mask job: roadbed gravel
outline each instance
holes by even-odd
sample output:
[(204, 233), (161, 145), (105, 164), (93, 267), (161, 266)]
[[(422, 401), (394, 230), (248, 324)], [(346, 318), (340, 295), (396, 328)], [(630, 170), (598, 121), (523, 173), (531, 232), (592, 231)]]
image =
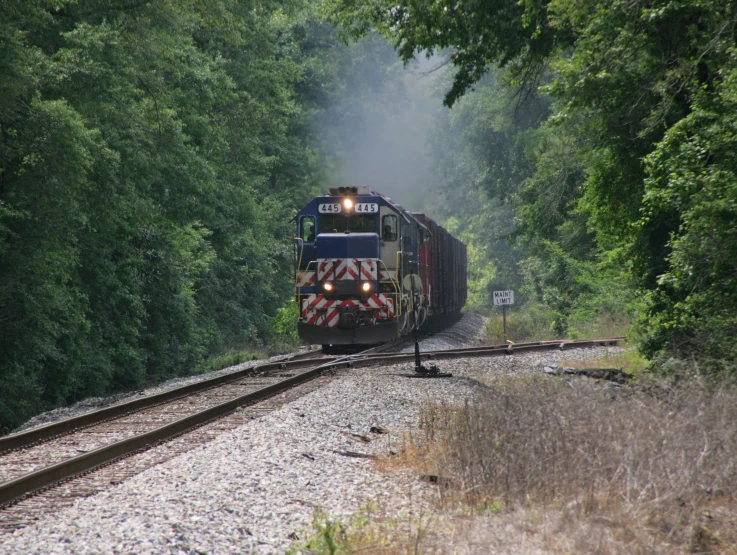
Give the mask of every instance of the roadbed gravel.
[[(280, 554), (311, 533), (313, 518), (317, 509), (343, 521), (370, 505), (373, 511), (402, 521), (433, 513), (436, 488), (408, 471), (383, 473), (369, 456), (391, 458), (407, 432), (417, 428), (420, 407), (429, 400), (462, 405), (486, 379), (505, 374), (526, 375), (541, 373), (544, 366), (559, 362), (597, 358), (622, 349), (604, 347), (561, 352), (531, 353), (510, 357), (460, 359), (440, 362), (441, 370), (454, 373), (451, 379), (411, 379), (412, 365), (388, 365), (342, 371), (328, 385), (217, 438), (211, 442), (150, 469), (106, 491), (75, 502), (73, 506), (46, 517), (1, 539), (0, 554), (102, 553), (231, 554)], [(458, 553), (492, 553), (469, 544)], [(463, 538), (454, 538), (460, 548)], [(509, 552), (506, 546), (499, 553)]]
[(100, 397), (93, 397), (85, 399), (67, 407), (62, 407), (42, 413), (34, 417), (13, 431), (13, 434), (62, 420), (72, 418), (90, 412), (111, 406), (128, 402), (140, 398), (160, 393), (191, 384), (272, 362), (287, 360), (296, 354), (301, 354), (305, 352), (319, 350), (319, 345), (303, 347), (293, 353), (276, 355), (266, 359), (256, 359), (223, 369), (207, 373), (171, 379), (149, 388)]

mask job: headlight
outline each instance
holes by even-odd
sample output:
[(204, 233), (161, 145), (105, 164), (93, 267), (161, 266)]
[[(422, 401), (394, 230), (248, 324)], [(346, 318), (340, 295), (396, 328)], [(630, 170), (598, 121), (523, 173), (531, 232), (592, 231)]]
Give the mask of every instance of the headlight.
[(346, 209), (346, 210), (350, 210), (353, 206), (353, 202), (351, 199), (347, 198), (346, 198), (343, 203), (343, 204)]
[(364, 292), (368, 292), (371, 290), (372, 286), (370, 282), (364, 282), (361, 287)]
[(323, 289), (327, 292), (332, 292), (334, 288), (333, 284), (329, 282), (324, 282), (323, 285)]

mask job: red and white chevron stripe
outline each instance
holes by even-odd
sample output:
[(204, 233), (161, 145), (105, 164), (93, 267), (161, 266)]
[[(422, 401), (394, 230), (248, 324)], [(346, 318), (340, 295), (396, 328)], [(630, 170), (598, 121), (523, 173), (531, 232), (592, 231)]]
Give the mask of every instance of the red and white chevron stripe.
[(335, 259), (322, 259), (317, 261), (317, 280), (322, 281), (334, 279), (335, 267)]
[(365, 259), (363, 260), (358, 260), (359, 266), (360, 279), (365, 280), (377, 280), (377, 264), (375, 260), (369, 259)]
[[(368, 298), (365, 303), (355, 299), (333, 300), (328, 300), (323, 295), (311, 294), (302, 301), (302, 319), (304, 323), (329, 327), (336, 327), (339, 322), (340, 308), (357, 307), (360, 312), (378, 312), (382, 319), (394, 317), (394, 301), (384, 294), (375, 294)], [(376, 315), (371, 319), (375, 323)]]
[(370, 300), (377, 303), (381, 309), (386, 311), (387, 315), (390, 317), (394, 317), (394, 300), (383, 294), (378, 294), (372, 296)]
[(349, 279), (356, 280), (359, 275), (358, 263), (356, 259), (347, 258), (343, 259), (337, 259), (335, 263), (335, 271), (334, 280), (342, 280)]
[(370, 280), (376, 280), (378, 275), (377, 268), (377, 261), (373, 259), (338, 258), (340, 259), (317, 259), (317, 277), (318, 281), (335, 280), (361, 279)]
[(297, 276), (296, 282), (298, 287), (309, 287), (315, 285), (316, 277), (316, 273), (313, 269), (312, 271), (298, 271)]

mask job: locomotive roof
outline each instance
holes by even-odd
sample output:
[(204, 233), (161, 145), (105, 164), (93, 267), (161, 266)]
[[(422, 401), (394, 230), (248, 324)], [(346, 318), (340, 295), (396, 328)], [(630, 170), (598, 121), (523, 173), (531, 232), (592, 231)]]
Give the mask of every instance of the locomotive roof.
[(389, 198), (375, 191), (371, 191), (369, 187), (342, 187), (338, 188), (330, 188), (327, 195), (319, 196), (314, 198), (298, 212), (297, 216), (318, 214), (318, 205), (327, 203), (336, 202), (345, 197), (350, 197), (356, 203), (375, 203), (390, 207), (401, 214), (403, 218), (409, 222), (413, 222), (424, 230), (428, 235), (432, 235), (430, 231), (426, 226), (400, 205), (394, 202)]

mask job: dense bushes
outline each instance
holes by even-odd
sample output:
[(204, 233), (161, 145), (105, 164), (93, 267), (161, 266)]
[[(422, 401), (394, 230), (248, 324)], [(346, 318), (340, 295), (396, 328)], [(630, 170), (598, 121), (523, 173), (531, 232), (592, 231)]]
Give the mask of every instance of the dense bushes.
[(38, 2), (3, 2), (0, 119), (2, 170), (0, 190), (0, 361), (0, 426), (12, 426), (35, 411), (86, 395), (141, 386), (148, 381), (194, 371), (209, 351), (268, 332), (270, 318), (284, 296), (289, 258), (282, 244), (289, 235), (286, 223), (294, 206), (309, 194), (310, 182), (293, 170), (308, 147), (305, 136), (295, 131), (300, 117), (293, 88), (301, 76), (294, 62), (279, 59), (278, 3), (196, 2)]
[(665, 138), (647, 160), (649, 178), (646, 182), (644, 225), (663, 214), (677, 215), (677, 225), (671, 236), (667, 271), (658, 277), (657, 285), (651, 296), (651, 317), (647, 347), (652, 352), (664, 351), (669, 354), (704, 356), (708, 365), (722, 369), (732, 367), (737, 360), (737, 223), (737, 99), (737, 68), (724, 73), (714, 95), (703, 93), (698, 95), (692, 113), (670, 129)]

